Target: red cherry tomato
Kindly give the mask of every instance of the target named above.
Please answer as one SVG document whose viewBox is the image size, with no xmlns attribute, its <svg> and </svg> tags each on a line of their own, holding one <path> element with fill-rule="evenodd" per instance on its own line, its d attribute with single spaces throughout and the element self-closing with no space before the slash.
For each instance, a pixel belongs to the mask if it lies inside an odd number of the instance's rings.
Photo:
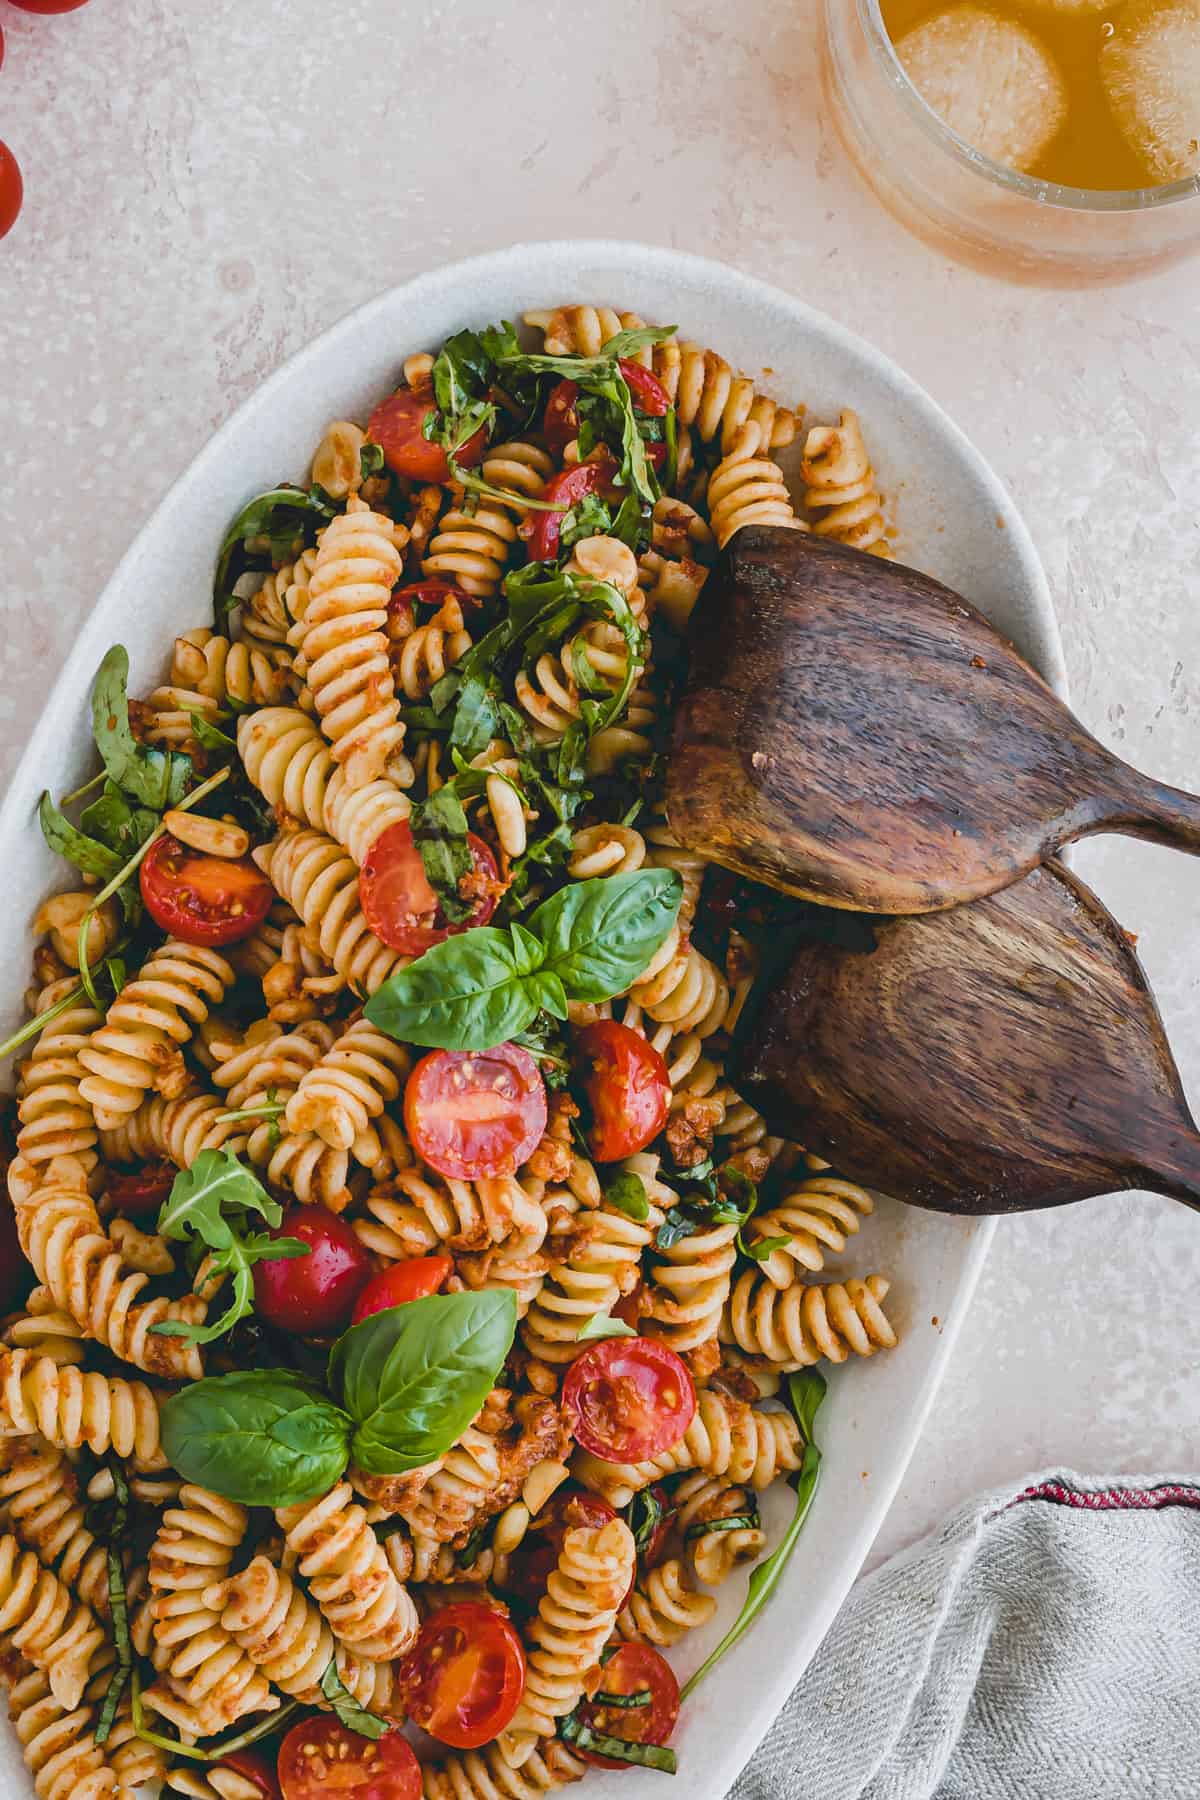
<svg viewBox="0 0 1200 1800">
<path fill-rule="evenodd" d="M 621 358 L 618 367 L 628 386 L 635 405 L 640 411 L 649 416 L 666 416 L 671 404 L 667 390 L 653 373 L 632 360 Z"/>
<path fill-rule="evenodd" d="M 398 609 L 404 602 L 413 607 L 424 604 L 437 609 L 452 595 L 464 609 L 478 608 L 481 603 L 477 597 L 470 595 L 455 583 L 434 579 L 406 585 L 395 590 L 389 603 L 389 610 Z"/>
<path fill-rule="evenodd" d="M 559 472 L 547 483 L 542 497 L 545 502 L 561 507 L 562 511 L 539 510 L 531 513 L 519 531 L 526 538 L 530 560 L 551 561 L 557 556 L 564 514 L 586 496 L 610 487 L 616 471 L 615 461 L 606 449 L 603 455 Z"/>
<path fill-rule="evenodd" d="M 109 1179 L 106 1190 L 108 1200 L 120 1214 L 136 1217 L 157 1213 L 170 1194 L 178 1170 L 174 1164 L 165 1160 L 155 1160 L 147 1163 L 136 1169 L 115 1175 Z"/>
<path fill-rule="evenodd" d="M 4 34 L 1 26 L 0 28 L 0 68 L 3 67 L 5 48 Z"/>
<path fill-rule="evenodd" d="M 422 1782 L 420 1767 L 412 1747 L 399 1730 L 388 1730 L 375 1741 L 352 1731 L 328 1714 L 313 1716 L 292 1727 L 283 1740 L 279 1753 L 278 1774 L 283 1800 L 330 1800 L 330 1795 L 357 1800 L 421 1800 Z"/>
<path fill-rule="evenodd" d="M 448 1255 L 412 1258 L 398 1263 L 371 1278 L 361 1292 L 354 1308 L 352 1323 L 357 1324 L 372 1314 L 436 1293 L 453 1269 L 453 1261 Z"/>
<path fill-rule="evenodd" d="M 555 1567 L 567 1530 L 579 1528 L 597 1529 L 617 1516 L 609 1502 L 581 1488 L 569 1487 L 558 1489 L 533 1520 L 520 1546 L 509 1556 L 504 1588 L 533 1610 L 545 1592 L 550 1575 Z"/>
<path fill-rule="evenodd" d="M 369 927 L 388 947 L 410 956 L 418 956 L 438 942 L 488 921 L 503 890 L 496 861 L 488 845 L 474 833 L 466 834 L 474 863 L 470 877 L 476 910 L 463 923 L 448 923 L 425 873 L 423 861 L 406 819 L 387 828 L 370 847 L 359 873 L 359 898 Z"/>
<path fill-rule="evenodd" d="M 310 1335 L 332 1335 L 347 1326 L 357 1299 L 371 1274 L 370 1258 L 345 1220 L 318 1207 L 298 1206 L 291 1208 L 270 1235 L 300 1239 L 310 1247 L 308 1255 L 262 1260 L 253 1267 L 256 1310 L 268 1323 L 285 1331 Z"/>
<path fill-rule="evenodd" d="M 486 1744 L 506 1728 L 520 1701 L 525 1679 L 525 1657 L 517 1630 L 503 1614 L 478 1601 L 456 1602 L 434 1613 L 421 1628 L 416 1643 L 400 1662 L 396 1678 L 410 1718 L 440 1741 L 462 1750 Z"/>
<path fill-rule="evenodd" d="M 447 1178 L 467 1180 L 512 1175 L 529 1158 L 545 1131 L 548 1110 L 545 1087 L 534 1059 L 521 1047 L 506 1043 L 482 1052 L 435 1050 L 419 1061 L 407 1080 L 404 1104 L 405 1126 L 414 1150 L 425 1163 Z"/>
<path fill-rule="evenodd" d="M 31 1272 L 21 1249 L 16 1224 L 14 1207 L 6 1191 L 0 1202 L 0 1312 L 6 1312 L 12 1309 L 22 1295 L 28 1291 Z"/>
<path fill-rule="evenodd" d="M 272 885 L 249 857 L 234 859 L 203 855 L 184 846 L 168 833 L 154 843 L 140 866 L 140 889 L 146 908 L 160 927 L 184 943 L 219 948 L 249 936 L 264 919 L 276 897 Z"/>
<path fill-rule="evenodd" d="M 396 474 L 427 483 L 440 483 L 450 480 L 448 461 L 442 447 L 423 437 L 424 420 L 437 408 L 431 389 L 424 387 L 417 389 L 401 389 L 380 404 L 371 415 L 367 430 L 367 437 L 381 446 L 387 464 Z M 465 468 L 480 462 L 486 443 L 486 430 L 482 428 L 458 450 L 456 460 Z"/>
<path fill-rule="evenodd" d="M 658 442 L 647 442 L 644 447 L 647 460 L 651 467 L 657 472 L 661 471 L 666 462 L 669 448 L 665 442 Z"/>
<path fill-rule="evenodd" d="M 687 1367 L 674 1352 L 650 1338 L 608 1338 L 588 1348 L 572 1364 L 563 1385 L 562 1403 L 571 1420 L 578 1444 L 598 1458 L 619 1463 L 637 1463 L 658 1455 L 681 1441 L 697 1408 L 695 1390 Z"/>
<path fill-rule="evenodd" d="M 223 1758 L 220 1766 L 234 1771 L 255 1785 L 263 1800 L 282 1800 L 275 1768 L 264 1754 L 247 1749 L 234 1752 Z"/>
<path fill-rule="evenodd" d="M 13 154 L 6 144 L 0 141 L 0 240 L 11 230 L 20 212 L 23 198 L 23 183 L 19 166 Z"/>
<path fill-rule="evenodd" d="M 43 15 L 60 14 L 75 10 L 86 4 L 88 0 L 12 0 L 13 4 L 27 12 Z"/>
<path fill-rule="evenodd" d="M 647 1491 L 660 1508 L 658 1521 L 638 1553 L 639 1567 L 643 1572 L 655 1568 L 661 1560 L 677 1509 L 673 1504 L 670 1494 L 662 1484 L 655 1483 Z"/>
<path fill-rule="evenodd" d="M 667 1065 L 657 1049 L 633 1029 L 613 1020 L 601 1020 L 582 1028 L 574 1044 L 593 1118 L 587 1138 L 595 1159 L 602 1162 L 618 1160 L 641 1150 L 659 1134 L 667 1120 L 672 1090 Z"/>
<path fill-rule="evenodd" d="M 543 434 L 551 451 L 559 455 L 578 434 L 578 419 L 576 407 L 578 395 L 578 384 L 565 378 L 552 389 L 548 398 L 543 419 Z"/>
<path fill-rule="evenodd" d="M 643 1643 L 623 1643 L 602 1667 L 600 1685 L 595 1697 L 581 1703 L 580 1720 L 597 1733 L 635 1743 L 666 1745 L 676 1724 L 680 1706 L 680 1692 L 673 1671 L 658 1651 Z M 603 1695 L 630 1696 L 649 1690 L 649 1699 L 636 1708 L 605 1705 Z M 611 1769 L 627 1768 L 631 1765 L 582 1749 L 577 1753 L 592 1766 Z"/>
</svg>

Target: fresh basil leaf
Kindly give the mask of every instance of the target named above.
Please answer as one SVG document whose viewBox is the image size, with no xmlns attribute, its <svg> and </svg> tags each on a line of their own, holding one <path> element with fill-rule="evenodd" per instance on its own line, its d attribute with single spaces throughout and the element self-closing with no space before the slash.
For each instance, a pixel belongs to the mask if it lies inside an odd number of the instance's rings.
<svg viewBox="0 0 1200 1800">
<path fill-rule="evenodd" d="M 459 689 L 449 741 L 450 747 L 469 759 L 486 749 L 489 743 L 500 735 L 500 719 L 498 699 L 491 680 L 480 674 L 473 674 L 463 680 Z"/>
<path fill-rule="evenodd" d="M 92 693 L 93 735 L 108 775 L 118 788 L 159 814 L 184 797 L 192 771 L 191 759 L 178 751 L 165 752 L 137 742 L 129 722 L 127 691 L 128 654 L 120 644 L 111 647 L 99 666 Z"/>
<path fill-rule="evenodd" d="M 541 1012 L 526 1030 L 516 1035 L 511 1041 L 528 1050 L 538 1064 L 545 1086 L 553 1092 L 566 1087 L 570 1078 L 571 1068 L 568 1046 L 559 1028 L 559 1022 L 550 1014 Z"/>
<path fill-rule="evenodd" d="M 551 986 L 543 998 L 527 979 L 531 967 L 524 947 L 506 930 L 489 926 L 473 928 L 443 941 L 391 976 L 367 1002 L 364 1014 L 370 1022 L 400 1041 L 441 1048 L 482 1050 L 508 1040 L 524 1029 L 542 1006 L 565 1017 L 565 1001 L 559 1009 L 547 1003 L 556 997 Z"/>
<path fill-rule="evenodd" d="M 651 1704 L 653 1697 L 651 1689 L 647 1687 L 625 1694 L 619 1694 L 600 1689 L 592 1697 L 594 1704 L 605 1707 L 614 1707 L 620 1710 L 637 1710 Z"/>
<path fill-rule="evenodd" d="M 668 1210 L 663 1223 L 658 1229 L 655 1238 L 655 1245 L 657 1249 L 664 1252 L 672 1248 L 683 1239 L 697 1234 L 704 1229 L 704 1225 L 691 1214 L 680 1207 L 673 1207 Z"/>
<path fill-rule="evenodd" d="M 681 1699 L 686 1699 L 710 1670 L 745 1634 L 777 1588 L 800 1536 L 817 1488 L 822 1455 L 813 1437 L 815 1418 L 826 1392 L 826 1382 L 818 1370 L 811 1368 L 789 1375 L 789 1398 L 805 1447 L 800 1470 L 788 1480 L 797 1494 L 794 1514 L 777 1549 L 752 1570 L 745 1602 L 737 1619 L 704 1663 L 694 1672 L 682 1689 Z"/>
<path fill-rule="evenodd" d="M 544 969 L 560 978 L 568 1000 L 597 1003 L 627 990 L 645 969 L 674 926 L 682 899 L 682 880 L 676 870 L 643 868 L 632 872 L 571 883 L 540 905 L 530 917 L 529 926 L 545 946 Z"/>
<path fill-rule="evenodd" d="M 363 483 L 383 473 L 385 466 L 385 456 L 381 445 L 368 440 L 360 448 L 360 473 Z"/>
<path fill-rule="evenodd" d="M 623 1213 L 634 1221 L 643 1222 L 649 1217 L 649 1203 L 643 1181 L 633 1172 L 624 1170 L 604 1187 L 604 1203 Z"/>
<path fill-rule="evenodd" d="M 474 862 L 468 839 L 467 819 L 460 799 L 451 782 L 436 790 L 411 810 L 410 823 L 413 838 L 420 852 L 425 875 L 439 902 L 448 924 L 462 924 L 471 917 L 476 907 L 476 900 L 463 898 L 459 882 L 473 870 Z"/>
<path fill-rule="evenodd" d="M 743 1232 L 740 1228 L 737 1235 L 737 1245 L 742 1254 L 756 1262 L 764 1262 L 777 1250 L 784 1249 L 793 1241 L 791 1235 L 772 1236 L 749 1241 L 745 1239 Z"/>
<path fill-rule="evenodd" d="M 560 1721 L 559 1733 L 565 1742 L 578 1749 L 587 1750 L 625 1764 L 640 1766 L 672 1774 L 678 1773 L 676 1752 L 669 1746 L 620 1739 L 594 1730 L 583 1721 L 577 1709 Z"/>
<path fill-rule="evenodd" d="M 657 1531 L 664 1515 L 664 1509 L 656 1489 L 652 1486 L 640 1490 L 635 1494 L 624 1510 L 623 1516 L 633 1536 L 635 1548 L 639 1555 L 643 1552 Z"/>
<path fill-rule="evenodd" d="M 39 802 L 38 815 L 44 838 L 49 847 L 82 871 L 106 884 L 121 868 L 124 859 L 103 843 L 73 826 L 55 805 L 48 790 L 44 791 Z"/>
<path fill-rule="evenodd" d="M 756 1512 L 700 1521 L 688 1527 L 684 1535 L 686 1542 L 695 1541 L 705 1536 L 739 1530 L 755 1530 L 760 1528 L 760 1522 Z"/>
<path fill-rule="evenodd" d="M 581 1325 L 576 1334 L 576 1341 L 580 1343 L 610 1338 L 638 1336 L 637 1331 L 621 1320 L 602 1313 L 595 1313 Z"/>
<path fill-rule="evenodd" d="M 567 552 L 581 539 L 597 535 L 611 534 L 613 530 L 613 518 L 609 507 L 597 493 L 587 495 L 564 514 L 560 527 L 560 551 Z"/>
<path fill-rule="evenodd" d="M 351 1452 L 355 1464 L 369 1474 L 393 1475 L 430 1463 L 452 1446 L 479 1412 L 498 1375 L 513 1341 L 517 1316 L 516 1296 L 510 1288 L 425 1297 L 371 1316 L 345 1333 L 332 1348 L 329 1365 L 330 1386 L 339 1394 L 355 1424 Z"/>
<path fill-rule="evenodd" d="M 253 569 L 269 570 L 274 559 L 281 563 L 297 555 L 337 510 L 335 504 L 318 490 L 307 490 L 285 485 L 256 496 L 235 516 L 221 544 L 214 580 L 214 611 L 217 631 L 225 630 L 230 613 L 241 603 L 234 589 L 242 575 Z"/>
<path fill-rule="evenodd" d="M 243 1505 L 280 1507 L 323 1495 L 338 1481 L 347 1464 L 353 1422 L 313 1383 L 285 1370 L 245 1370 L 196 1382 L 163 1400 L 161 1407 L 162 1443 L 169 1462 L 186 1479 Z"/>
<path fill-rule="evenodd" d="M 391 1723 L 366 1709 L 345 1686 L 339 1674 L 335 1655 L 331 1657 L 320 1682 L 321 1693 L 329 1702 L 337 1719 L 348 1729 L 371 1740 L 376 1740 L 391 1728 Z"/>
</svg>

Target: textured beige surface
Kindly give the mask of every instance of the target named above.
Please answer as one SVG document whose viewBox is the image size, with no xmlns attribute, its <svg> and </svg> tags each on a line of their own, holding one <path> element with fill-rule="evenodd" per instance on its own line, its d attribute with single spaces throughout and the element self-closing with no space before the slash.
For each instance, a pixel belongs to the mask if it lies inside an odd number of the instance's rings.
<svg viewBox="0 0 1200 1800">
<path fill-rule="evenodd" d="M 3 12 L 9 52 L 0 79 L 0 130 L 25 167 L 26 213 L 0 251 L 0 513 L 4 552 L 0 744 L 8 770 L 80 617 L 159 495 L 216 426 L 282 357 L 359 300 L 432 264 L 520 239 L 594 234 L 655 240 L 719 257 L 792 290 L 871 337 L 931 390 L 990 458 L 1021 504 L 1051 574 L 1078 711 L 1104 739 L 1167 780 L 1200 782 L 1200 291 L 1186 269 L 1131 288 L 1074 296 L 1010 288 L 944 263 L 894 225 L 856 184 L 821 116 L 811 2 L 593 7 L 553 0 L 411 6 L 379 1 L 95 0 L 60 20 Z M 971 1488 L 1052 1461 L 1095 1469 L 1192 1468 L 1200 1398 L 1200 1221 L 1165 1200 L 1123 1196 L 1002 1226 L 956 1360 L 878 1548 L 895 1548 Z M 1139 940 L 1194 1097 L 1200 1098 L 1200 863 L 1118 840 L 1087 848 L 1079 863 Z"/>
</svg>

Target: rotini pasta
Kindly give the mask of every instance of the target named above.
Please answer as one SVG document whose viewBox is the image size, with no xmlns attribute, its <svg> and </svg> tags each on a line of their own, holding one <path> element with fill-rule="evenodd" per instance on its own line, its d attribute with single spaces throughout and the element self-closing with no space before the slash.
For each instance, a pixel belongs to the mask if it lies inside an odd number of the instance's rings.
<svg viewBox="0 0 1200 1800">
<path fill-rule="evenodd" d="M 361 1507 L 354 1503 L 349 1483 L 341 1483 L 319 1500 L 283 1509 L 277 1515 L 289 1549 L 298 1559 L 298 1568 L 340 1644 L 374 1660 L 396 1658 L 409 1646 L 416 1634 L 416 1612 L 406 1590 L 396 1579 Z"/>
<path fill-rule="evenodd" d="M 5 1427 L 24 1435 L 37 1433 L 50 1444 L 73 1451 L 86 1447 L 99 1457 L 111 1450 L 143 1472 L 159 1471 L 167 1466 L 161 1447 L 158 1402 L 154 1391 L 144 1383 L 80 1369 L 28 1348 L 0 1349 L 0 1409 Z"/>
<path fill-rule="evenodd" d="M 802 1369 L 822 1359 L 840 1363 L 852 1352 L 863 1357 L 896 1344 L 896 1335 L 881 1308 L 891 1284 L 880 1274 L 814 1288 L 797 1282 L 782 1290 L 751 1270 L 740 1277 L 733 1287 L 722 1324 L 722 1335 L 746 1353 L 785 1369 Z"/>
<path fill-rule="evenodd" d="M 103 1657 L 113 1660 L 102 1629 L 91 1609 L 75 1598 L 67 1585 L 41 1563 L 31 1550 L 23 1550 L 11 1531 L 0 1535 L 0 1631 L 11 1636 L 12 1646 L 46 1674 L 54 1699 L 69 1712 L 80 1705 L 88 1679 Z"/>
<path fill-rule="evenodd" d="M 859 1233 L 860 1218 L 872 1214 L 874 1203 L 869 1193 L 858 1185 L 830 1175 L 816 1175 L 789 1189 L 777 1205 L 757 1213 L 746 1232 L 752 1242 L 785 1237 L 787 1242 L 770 1251 L 758 1264 L 762 1273 L 778 1288 L 789 1288 L 801 1270 L 815 1274 L 823 1269 L 827 1252 L 842 1253 L 848 1238 Z"/>
<path fill-rule="evenodd" d="M 78 1086 L 82 1098 L 92 1109 L 100 1128 L 111 1128 L 136 1109 L 151 1088 L 169 1099 L 178 1097 L 186 1088 L 187 1074 L 180 1050 L 195 1028 L 222 999 L 235 978 L 231 966 L 217 951 L 169 939 L 145 964 L 137 977 L 127 984 L 77 1055 L 86 1073 Z"/>
</svg>

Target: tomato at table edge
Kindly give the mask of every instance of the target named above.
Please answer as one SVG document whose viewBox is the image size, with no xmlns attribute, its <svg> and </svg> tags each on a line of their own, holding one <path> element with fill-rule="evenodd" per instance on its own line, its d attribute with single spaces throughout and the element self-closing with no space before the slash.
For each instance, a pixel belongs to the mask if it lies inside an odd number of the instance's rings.
<svg viewBox="0 0 1200 1800">
<path fill-rule="evenodd" d="M 403 1698 L 409 1718 L 441 1743 L 463 1750 L 475 1749 L 489 1742 L 505 1729 L 519 1706 L 524 1688 L 526 1660 L 519 1632 L 506 1615 L 482 1602 L 462 1600 L 434 1612 L 423 1622 L 415 1642 L 396 1664 L 396 1689 Z M 463 1631 L 467 1655 L 487 1631 L 504 1648 L 499 1652 L 505 1669 L 500 1693 L 489 1713 L 472 1727 L 438 1718 L 435 1703 L 420 1711 L 423 1696 L 413 1668 L 434 1637 L 452 1625 Z M 435 1671 L 451 1667 L 451 1655 L 443 1653 L 434 1658 Z M 435 1730 L 429 1720 L 436 1719 L 440 1728 Z"/>
<path fill-rule="evenodd" d="M 600 1461 L 632 1465 L 663 1453 L 681 1441 L 695 1416 L 697 1394 L 689 1371 L 677 1354 L 655 1340 L 642 1336 L 607 1338 L 589 1346 L 572 1363 L 563 1382 L 560 1402 L 570 1418 L 576 1443 Z M 624 1443 L 616 1444 L 601 1437 L 581 1407 L 581 1390 L 602 1380 L 612 1384 L 610 1364 L 623 1358 L 641 1363 L 643 1369 L 663 1380 L 669 1375 L 676 1385 L 681 1405 L 665 1417 L 659 1409 L 660 1430 L 652 1433 L 644 1424 L 640 1436 L 630 1430 Z M 638 1396 L 643 1414 L 652 1417 L 656 1414 L 639 1389 Z M 626 1417 L 630 1417 L 628 1399 L 622 1404 Z M 617 1379 L 631 1381 L 633 1376 L 618 1373 Z M 607 1408 L 610 1420 L 615 1409 Z"/>
<path fill-rule="evenodd" d="M 610 488 L 618 471 L 616 460 L 606 446 L 600 446 L 587 460 L 557 472 L 546 484 L 541 499 L 551 504 L 563 502 L 562 510 L 539 510 L 532 512 L 517 531 L 525 539 L 530 561 L 551 561 L 556 557 L 564 518 L 567 511 L 588 495 Z"/>
<path fill-rule="evenodd" d="M 175 1165 L 165 1158 L 148 1159 L 137 1169 L 118 1171 L 107 1179 L 105 1186 L 105 1199 L 125 1216 L 136 1217 L 158 1211 L 169 1195 L 178 1171 Z"/>
<path fill-rule="evenodd" d="M 489 845 L 473 831 L 466 834 L 473 860 L 473 870 L 487 885 L 470 917 L 461 923 L 419 923 L 427 914 L 411 911 L 404 916 L 410 923 L 393 923 L 393 917 L 380 905 L 380 889 L 386 895 L 384 881 L 389 871 L 379 866 L 379 859 L 390 854 L 397 867 L 389 876 L 398 893 L 406 883 L 411 889 L 411 874 L 418 874 L 434 902 L 433 920 L 444 916 L 441 904 L 424 871 L 424 865 L 408 819 L 401 819 L 388 826 L 370 845 L 358 874 L 359 901 L 368 926 L 381 942 L 401 954 L 417 957 L 434 945 L 489 921 L 504 890 L 497 863 Z M 409 864 L 407 876 L 403 863 Z"/>
<path fill-rule="evenodd" d="M 678 1682 L 668 1662 L 652 1645 L 628 1641 L 622 1644 L 602 1667 L 598 1692 L 633 1693 L 648 1687 L 652 1698 L 643 1707 L 635 1709 L 610 1709 L 606 1720 L 597 1725 L 589 1715 L 603 1714 L 605 1709 L 588 1698 L 580 1702 L 580 1721 L 604 1735 L 621 1738 L 625 1741 L 661 1746 L 668 1743 L 677 1722 L 681 1701 Z M 576 1754 L 591 1766 L 620 1770 L 635 1766 L 581 1747 L 572 1746 Z M 623 1659 L 633 1666 L 625 1678 L 628 1685 L 614 1686 L 614 1666 Z M 645 1736 L 632 1737 L 628 1729 L 639 1713 L 647 1713 Z M 618 1712 L 624 1729 L 617 1729 L 613 1714 Z M 660 1702 L 666 1717 L 665 1722 L 658 1715 Z"/>
<path fill-rule="evenodd" d="M 423 423 L 430 413 L 438 411 L 431 384 L 424 384 L 416 388 L 399 388 L 377 405 L 369 417 L 366 434 L 367 440 L 381 446 L 387 466 L 394 474 L 427 484 L 444 484 L 451 479 L 446 451 L 423 435 Z M 375 429 L 389 409 L 415 423 L 415 414 L 420 411 L 420 421 L 397 448 L 394 443 L 391 450 Z M 456 462 L 462 467 L 473 467 L 482 459 L 487 443 L 487 428 L 482 426 L 456 452 Z M 407 468 L 401 458 L 410 447 L 417 451 L 416 457 L 409 456 Z"/>
<path fill-rule="evenodd" d="M 336 1309 L 328 1292 L 322 1298 L 323 1308 L 311 1300 L 303 1304 L 283 1293 L 289 1280 L 315 1279 L 320 1266 L 318 1245 L 311 1245 L 309 1255 L 290 1258 L 264 1258 L 253 1266 L 255 1310 L 267 1323 L 281 1330 L 323 1337 L 339 1334 L 348 1325 L 359 1295 L 372 1273 L 370 1257 L 346 1220 L 324 1208 L 295 1204 L 284 1213 L 279 1225 L 268 1229 L 271 1237 L 293 1237 L 307 1242 L 313 1234 L 322 1234 L 326 1243 L 334 1242 L 343 1260 L 343 1269 L 336 1277 Z"/>
<path fill-rule="evenodd" d="M 20 215 L 24 198 L 24 185 L 20 165 L 14 153 L 6 143 L 0 140 L 0 241 L 10 232 Z"/>
<path fill-rule="evenodd" d="M 319 1776 L 315 1789 L 306 1769 L 306 1762 L 299 1749 L 288 1751 L 293 1739 L 304 1741 L 304 1732 L 316 1737 L 319 1743 L 331 1738 L 337 1742 L 349 1742 L 362 1758 L 377 1751 L 397 1765 L 382 1772 L 392 1792 L 386 1793 L 376 1785 L 380 1779 L 377 1775 L 370 1784 L 379 1800 L 421 1800 L 423 1786 L 420 1765 L 411 1744 L 398 1727 L 387 1730 L 375 1741 L 352 1731 L 329 1713 L 316 1713 L 292 1725 L 281 1742 L 277 1765 L 277 1776 L 283 1800 L 316 1800 L 317 1796 L 345 1794 L 350 1796 L 368 1786 L 367 1780 L 351 1788 L 321 1786 Z M 293 1785 L 290 1779 L 291 1770 L 285 1766 L 285 1759 L 297 1763 L 296 1773 L 305 1778 Z M 330 1754 L 327 1762 L 345 1764 L 348 1759 Z"/>
<path fill-rule="evenodd" d="M 246 1779 L 257 1783 L 265 1800 L 283 1800 L 276 1770 L 265 1753 L 246 1748 L 234 1751 L 222 1759 L 217 1766 L 231 1769 Z"/>
<path fill-rule="evenodd" d="M 473 1180 L 513 1176 L 535 1149 L 546 1129 L 548 1106 L 545 1084 L 535 1059 L 521 1046 L 506 1042 L 482 1051 L 431 1050 L 414 1065 L 406 1081 L 403 1105 L 404 1126 L 410 1142 L 420 1159 L 446 1179 Z M 516 1071 L 525 1088 L 510 1108 L 522 1118 L 522 1135 L 515 1137 L 497 1161 L 493 1155 L 471 1161 L 464 1152 L 452 1157 L 446 1143 L 435 1139 L 421 1110 L 441 1095 L 429 1090 L 435 1076 L 448 1071 L 461 1062 L 482 1062 L 499 1061 Z"/>
<path fill-rule="evenodd" d="M 445 1254 L 408 1258 L 397 1262 L 371 1275 L 359 1294 L 354 1306 L 351 1323 L 356 1324 L 376 1313 L 437 1293 L 454 1268 L 453 1259 Z M 378 1295 L 385 1292 L 389 1284 L 402 1285 L 406 1282 L 416 1290 L 394 1298 L 378 1299 Z"/>
<path fill-rule="evenodd" d="M 169 833 L 163 833 L 151 846 L 139 867 L 139 887 L 145 907 L 160 928 L 181 942 L 199 947 L 221 948 L 244 940 L 263 922 L 276 898 L 274 887 L 249 856 L 235 859 L 207 855 L 187 847 Z M 197 884 L 221 885 L 220 870 L 236 871 L 236 876 L 226 874 L 225 881 L 244 890 L 244 912 L 207 923 L 170 895 L 172 886 L 197 877 L 186 872 L 193 869 L 203 871 Z M 223 903 L 185 889 L 184 901 L 194 898 L 198 906 Z M 179 869 L 162 869 L 162 865 L 169 859 L 178 859 Z M 235 893 L 232 898 L 240 901 L 243 897 Z"/>
<path fill-rule="evenodd" d="M 587 1067 L 580 1076 L 592 1114 L 586 1134 L 594 1159 L 599 1162 L 614 1162 L 638 1152 L 654 1140 L 668 1120 L 672 1092 L 669 1069 L 661 1053 L 644 1036 L 614 1019 L 592 1021 L 576 1034 L 572 1048 L 576 1056 L 586 1060 Z M 606 1086 L 614 1092 L 605 1099 Z"/>
</svg>

